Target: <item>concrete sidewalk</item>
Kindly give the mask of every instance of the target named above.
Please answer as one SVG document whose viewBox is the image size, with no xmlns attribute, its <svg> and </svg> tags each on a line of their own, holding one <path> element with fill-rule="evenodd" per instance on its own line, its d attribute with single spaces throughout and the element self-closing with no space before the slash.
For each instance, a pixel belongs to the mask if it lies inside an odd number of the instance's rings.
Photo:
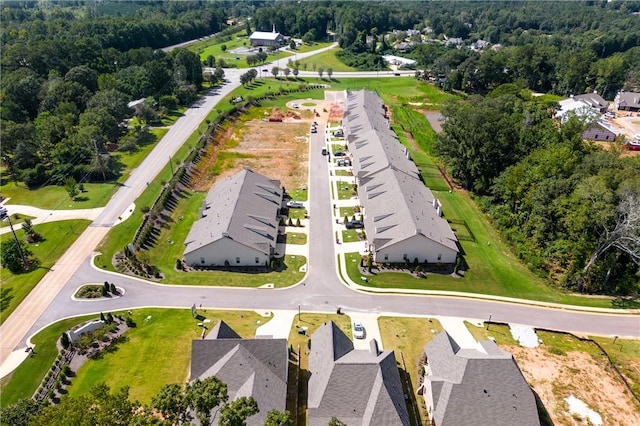
<svg viewBox="0 0 640 426">
<path fill-rule="evenodd" d="M 9 215 L 18 214 L 34 217 L 31 224 L 35 225 L 57 221 L 80 219 L 84 219 L 93 221 L 101 214 L 105 207 L 90 209 L 62 210 L 47 210 L 25 205 L 20 205 L 4 204 L 10 199 L 5 199 L 2 204 L 6 208 Z M 0 230 L 0 234 L 4 234 L 11 231 L 9 226 L 3 226 Z M 22 223 L 13 226 L 15 230 L 22 228 Z"/>
</svg>

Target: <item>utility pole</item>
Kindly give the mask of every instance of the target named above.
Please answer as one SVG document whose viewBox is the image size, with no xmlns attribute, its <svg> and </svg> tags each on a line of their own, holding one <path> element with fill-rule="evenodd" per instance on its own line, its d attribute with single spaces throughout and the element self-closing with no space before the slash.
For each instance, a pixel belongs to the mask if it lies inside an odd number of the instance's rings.
<svg viewBox="0 0 640 426">
<path fill-rule="evenodd" d="M 169 156 L 169 162 L 171 170 L 171 174 L 173 178 L 174 173 L 172 163 L 172 158 L 173 157 Z"/>
<path fill-rule="evenodd" d="M 22 264 L 24 269 L 26 270 L 28 266 L 28 263 L 26 259 L 22 250 L 22 248 L 16 234 L 11 221 L 10 216 L 7 217 L 7 218 L 9 222 L 10 228 L 14 238 L 15 243 L 18 248 L 19 253 L 22 260 Z"/>
</svg>

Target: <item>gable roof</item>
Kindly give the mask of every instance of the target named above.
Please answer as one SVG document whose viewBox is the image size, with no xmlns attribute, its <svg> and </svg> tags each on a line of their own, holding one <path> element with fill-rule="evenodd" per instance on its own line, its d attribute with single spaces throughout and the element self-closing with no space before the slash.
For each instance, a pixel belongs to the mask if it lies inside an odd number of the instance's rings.
<svg viewBox="0 0 640 426">
<path fill-rule="evenodd" d="M 427 358 L 427 373 L 424 379 L 427 386 L 431 388 L 434 406 L 432 415 L 436 425 L 441 426 L 453 425 L 490 424 L 494 425 L 511 424 L 539 426 L 540 424 L 534 395 L 511 354 L 500 350 L 493 341 L 480 342 L 477 349 L 461 349 L 444 330 L 424 347 Z"/>
<path fill-rule="evenodd" d="M 266 40 L 275 41 L 279 39 L 279 38 L 283 38 L 284 36 L 278 32 L 273 31 L 271 32 L 255 31 L 250 35 L 249 39 L 252 40 Z"/>
<path fill-rule="evenodd" d="M 241 339 L 241 337 L 225 322 L 221 320 L 214 327 L 211 331 L 207 334 L 206 339 L 210 340 L 215 339 Z"/>
<path fill-rule="evenodd" d="M 625 107 L 640 108 L 640 93 L 636 92 L 619 92 L 616 96 L 616 103 L 618 107 Z"/>
<path fill-rule="evenodd" d="M 449 224 L 440 214 L 439 205 L 432 193 L 421 180 L 419 171 L 409 157 L 407 149 L 400 143 L 394 131 L 390 128 L 382 101 L 374 92 L 362 90 L 349 94 L 343 122 L 345 127 L 349 145 L 349 149 L 353 156 L 353 170 L 358 179 L 358 196 L 366 211 L 365 224 L 368 240 L 373 243 L 376 251 L 418 235 L 458 252 L 457 239 Z"/>
<path fill-rule="evenodd" d="M 203 379 L 211 376 L 215 376 L 227 385 L 229 401 L 245 396 L 251 396 L 256 400 L 260 409 L 259 413 L 247 419 L 247 425 L 262 425 L 268 412 L 274 408 L 284 412 L 286 405 L 288 356 L 286 339 L 247 339 L 224 337 L 192 341 L 192 351 L 190 377 L 192 381 L 198 378 Z M 235 333 L 228 325 L 220 326 L 217 330 L 225 329 Z"/>
<path fill-rule="evenodd" d="M 246 168 L 240 172 L 221 181 L 212 188 L 203 203 L 202 217 L 194 223 L 185 241 L 185 254 L 192 252 L 223 238 L 228 238 L 266 254 L 270 254 L 270 250 L 275 248 L 278 225 L 277 217 L 282 201 L 282 191 L 280 181 L 269 178 L 250 169 Z"/>
<path fill-rule="evenodd" d="M 598 109 L 605 109 L 609 107 L 609 102 L 604 99 L 597 93 L 594 92 L 592 93 L 583 94 L 579 95 L 575 95 L 573 98 L 581 101 L 593 108 Z"/>
<path fill-rule="evenodd" d="M 308 426 L 325 426 L 333 416 L 351 426 L 362 425 L 382 426 L 409 425 L 409 418 L 395 358 L 393 351 L 379 351 L 376 344 L 369 350 L 354 350 L 352 342 L 332 321 L 319 327 L 311 338 L 311 352 L 309 358 Z"/>
</svg>

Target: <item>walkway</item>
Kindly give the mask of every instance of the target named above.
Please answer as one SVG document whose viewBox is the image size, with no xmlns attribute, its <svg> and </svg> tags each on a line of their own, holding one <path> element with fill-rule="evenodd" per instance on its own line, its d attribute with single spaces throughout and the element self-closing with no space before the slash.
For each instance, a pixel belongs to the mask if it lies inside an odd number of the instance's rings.
<svg viewBox="0 0 640 426">
<path fill-rule="evenodd" d="M 89 209 L 63 210 L 47 210 L 25 205 L 5 204 L 11 199 L 5 199 L 1 204 L 6 208 L 9 215 L 19 214 L 34 217 L 31 224 L 36 225 L 57 221 L 67 220 L 84 219 L 94 221 L 102 212 L 105 207 Z M 11 232 L 10 226 L 5 226 L 0 229 L 0 234 Z M 16 230 L 21 229 L 22 223 L 12 226 Z"/>
</svg>

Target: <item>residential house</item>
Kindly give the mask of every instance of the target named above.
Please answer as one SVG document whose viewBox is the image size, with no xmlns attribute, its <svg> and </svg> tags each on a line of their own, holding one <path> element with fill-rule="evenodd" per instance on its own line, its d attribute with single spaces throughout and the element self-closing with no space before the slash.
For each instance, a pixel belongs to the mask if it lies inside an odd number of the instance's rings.
<svg viewBox="0 0 640 426">
<path fill-rule="evenodd" d="M 256 31 L 251 34 L 249 38 L 251 46 L 282 46 L 285 42 L 285 36 L 277 32 L 274 24 L 272 31 L 268 32 Z"/>
<path fill-rule="evenodd" d="M 242 397 L 253 397 L 258 405 L 259 413 L 248 418 L 246 422 L 247 426 L 262 426 L 268 412 L 274 409 L 284 412 L 286 408 L 286 403 L 288 372 L 288 352 L 286 339 L 243 339 L 222 320 L 209 333 L 205 340 L 193 340 L 190 373 L 190 380 L 200 379 L 215 376 L 227 385 L 229 402 Z"/>
<path fill-rule="evenodd" d="M 636 92 L 626 92 L 620 91 L 616 96 L 614 100 L 614 105 L 617 110 L 623 110 L 627 111 L 640 112 L 640 93 Z"/>
<path fill-rule="evenodd" d="M 353 172 L 356 179 L 357 190 L 364 217 L 367 243 L 376 263 L 396 263 L 410 261 L 450 264 L 455 262 L 459 251 L 456 237 L 447 221 L 442 216 L 442 206 L 422 181 L 419 170 L 410 159 L 408 151 L 399 141 L 390 126 L 382 100 L 373 92 L 362 90 L 348 94 L 343 123 L 349 150 L 352 156 Z"/>
<path fill-rule="evenodd" d="M 185 241 L 184 260 L 189 265 L 216 266 L 262 266 L 268 263 L 274 254 L 279 223 L 278 216 L 283 201 L 283 192 L 280 182 L 246 168 L 240 172 L 219 182 L 209 193 L 199 211 L 200 218 L 194 223 Z"/>
<path fill-rule="evenodd" d="M 610 105 L 608 101 L 604 100 L 596 91 L 592 93 L 582 94 L 573 96 L 573 99 L 582 102 L 600 113 L 605 113 L 608 109 L 609 105 Z"/>
<path fill-rule="evenodd" d="M 352 342 L 332 321 L 319 327 L 311 338 L 311 352 L 309 356 L 308 409 L 308 426 L 326 426 L 333 416 L 350 426 L 402 426 L 410 424 L 402 386 L 395 357 L 393 351 L 380 351 L 375 339 L 371 339 L 370 350 L 355 350 Z"/>
<path fill-rule="evenodd" d="M 606 128 L 598 124 L 596 124 L 591 126 L 582 134 L 582 138 L 586 140 L 600 141 L 607 142 L 614 142 L 617 135 L 613 131 Z"/>
<path fill-rule="evenodd" d="M 423 383 L 417 392 L 424 396 L 432 426 L 471 426 L 480 425 L 509 426 L 513 425 L 526 426 L 540 426 L 534 393 L 528 385 L 512 355 L 499 349 L 493 341 L 479 341 L 477 349 L 461 349 L 447 332 L 443 331 L 425 346 L 426 362 Z"/>
</svg>

